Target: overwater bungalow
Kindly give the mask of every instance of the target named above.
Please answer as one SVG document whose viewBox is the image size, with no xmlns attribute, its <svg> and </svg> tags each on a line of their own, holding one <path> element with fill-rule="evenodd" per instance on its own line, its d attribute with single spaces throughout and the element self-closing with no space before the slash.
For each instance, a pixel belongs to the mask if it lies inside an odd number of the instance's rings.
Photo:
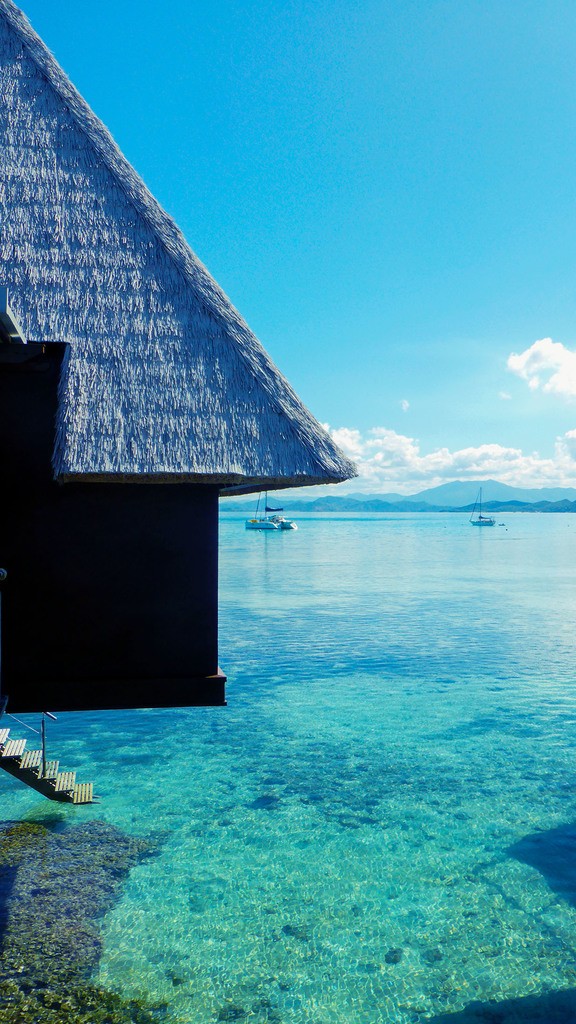
<svg viewBox="0 0 576 1024">
<path fill-rule="evenodd" d="M 2 587 L 2 684 L 13 711 L 213 704 L 225 703 L 225 677 L 218 667 L 217 590 L 218 495 L 335 482 L 354 476 L 354 469 L 302 403 L 182 236 L 11 0 L 0 0 L 0 213 L 3 233 L 0 261 L 0 463 L 2 478 L 0 565 L 8 571 Z"/>
</svg>

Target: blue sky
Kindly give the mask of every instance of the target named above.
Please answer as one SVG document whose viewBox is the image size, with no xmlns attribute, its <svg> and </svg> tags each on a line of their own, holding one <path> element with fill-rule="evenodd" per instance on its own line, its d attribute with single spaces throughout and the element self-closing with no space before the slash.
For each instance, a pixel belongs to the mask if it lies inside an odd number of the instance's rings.
<svg viewBox="0 0 576 1024">
<path fill-rule="evenodd" d="M 576 484 L 576 3 L 517 0 L 351 0 L 221 1 L 217 6 L 182 0 L 22 0 L 24 12 L 163 206 L 175 218 L 192 247 L 236 305 L 303 400 L 359 464 L 361 475 L 348 490 L 413 492 L 450 479 L 492 477 L 523 486 Z"/>
</svg>

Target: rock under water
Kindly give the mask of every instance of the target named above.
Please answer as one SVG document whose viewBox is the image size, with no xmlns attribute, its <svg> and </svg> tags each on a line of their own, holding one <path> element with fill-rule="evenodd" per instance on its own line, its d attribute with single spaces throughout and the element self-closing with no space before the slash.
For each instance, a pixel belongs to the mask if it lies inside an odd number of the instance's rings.
<svg viewBox="0 0 576 1024">
<path fill-rule="evenodd" d="M 0 822 L 0 1023 L 7 1024 L 41 1020 L 47 1024 L 96 1024 L 100 1021 L 110 1024 L 148 1024 L 159 1019 L 163 1007 L 147 1007 L 138 1001 L 125 1001 L 90 984 L 90 979 L 99 962 L 102 944 L 98 922 L 119 898 L 122 885 L 130 870 L 141 858 L 154 852 L 152 844 L 145 840 L 128 836 L 111 824 L 95 821 L 54 832 L 40 823 L 20 822 Z"/>
</svg>

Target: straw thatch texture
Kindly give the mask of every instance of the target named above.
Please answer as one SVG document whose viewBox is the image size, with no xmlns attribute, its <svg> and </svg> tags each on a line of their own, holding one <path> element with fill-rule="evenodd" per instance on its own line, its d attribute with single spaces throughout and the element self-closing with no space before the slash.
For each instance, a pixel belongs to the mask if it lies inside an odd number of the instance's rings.
<svg viewBox="0 0 576 1024">
<path fill-rule="evenodd" d="M 61 385 L 61 399 L 53 468 L 58 479 L 196 480 L 225 486 L 267 483 L 270 487 L 336 481 L 355 475 L 355 470 L 299 400 L 232 305 L 188 247 L 181 233 L 149 192 L 11 0 L 0 0 L 0 213 L 2 224 L 0 282 L 8 286 L 13 306 L 31 342 L 68 341 L 72 347 Z"/>
</svg>

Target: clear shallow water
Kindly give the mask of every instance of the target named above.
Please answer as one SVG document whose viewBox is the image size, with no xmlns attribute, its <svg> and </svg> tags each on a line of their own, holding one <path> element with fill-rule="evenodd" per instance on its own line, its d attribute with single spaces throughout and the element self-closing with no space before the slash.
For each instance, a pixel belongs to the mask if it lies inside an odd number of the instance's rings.
<svg viewBox="0 0 576 1024">
<path fill-rule="evenodd" d="M 229 676 L 228 708 L 62 716 L 50 732 L 59 757 L 83 778 L 94 778 L 103 803 L 91 809 L 55 809 L 70 824 L 96 817 L 160 842 L 159 854 L 133 869 L 120 901 L 102 922 L 105 946 L 97 981 L 106 988 L 168 1004 L 176 1021 L 203 1024 L 224 1020 L 296 1024 L 365 1024 L 473 1019 L 461 1014 L 475 1000 L 493 1014 L 489 1000 L 512 1008 L 508 1020 L 528 1019 L 528 1005 L 546 1020 L 576 1020 L 550 1012 L 550 994 L 576 989 L 576 703 L 574 695 L 576 519 L 567 515 L 502 515 L 506 527 L 476 530 L 458 515 L 302 517 L 297 532 L 270 535 L 244 532 L 242 517 L 227 513 L 221 525 L 221 664 Z M 8 778 L 1 780 L 4 818 L 51 818 L 54 808 Z"/>
</svg>

